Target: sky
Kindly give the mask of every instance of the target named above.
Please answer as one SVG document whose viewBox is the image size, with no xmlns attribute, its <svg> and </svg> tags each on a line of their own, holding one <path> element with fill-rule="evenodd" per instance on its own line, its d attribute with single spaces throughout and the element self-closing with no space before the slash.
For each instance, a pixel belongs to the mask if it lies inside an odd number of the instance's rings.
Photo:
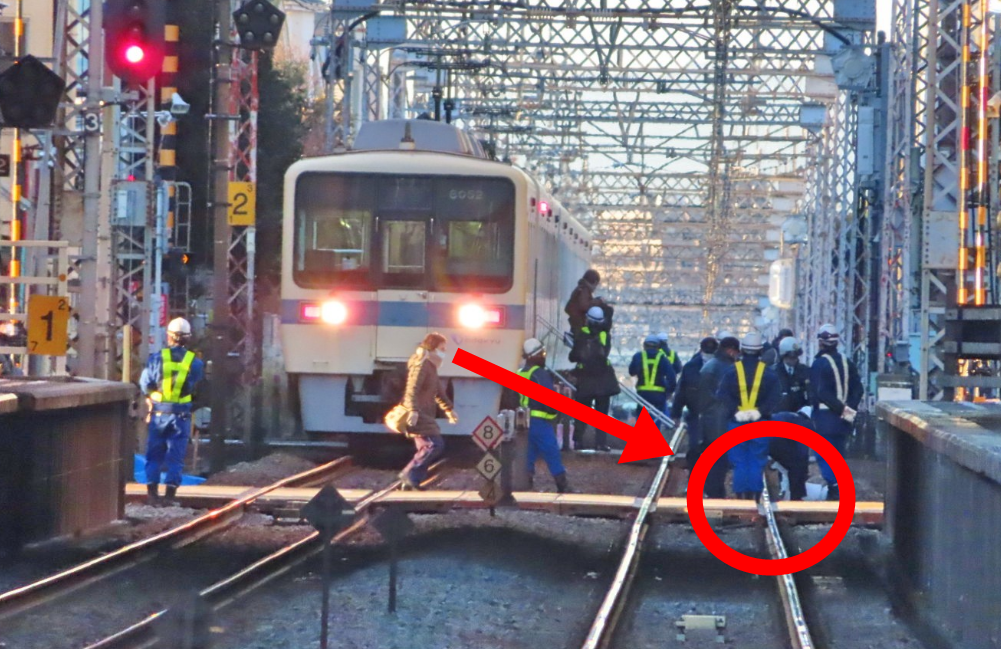
<svg viewBox="0 0 1001 649">
<path fill-rule="evenodd" d="M 890 31 L 889 27 L 891 18 L 892 0 L 875 0 L 876 4 L 877 18 L 877 29 L 886 32 L 888 35 Z"/>
</svg>

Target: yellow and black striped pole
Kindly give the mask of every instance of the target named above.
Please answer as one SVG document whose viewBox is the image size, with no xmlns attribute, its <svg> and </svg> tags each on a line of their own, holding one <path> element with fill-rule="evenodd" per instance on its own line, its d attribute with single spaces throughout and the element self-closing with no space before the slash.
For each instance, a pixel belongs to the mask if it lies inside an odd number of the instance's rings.
<svg viewBox="0 0 1001 649">
<path fill-rule="evenodd" d="M 176 206 L 175 183 L 177 176 L 176 166 L 177 122 L 172 119 L 162 126 L 159 152 L 157 162 L 161 179 L 167 184 L 168 194 L 168 205 L 166 223 L 166 229 L 169 241 L 173 231 Z M 165 55 L 161 74 L 160 97 L 161 110 L 170 112 L 173 96 L 177 90 L 179 27 L 175 24 L 167 24 L 165 28 Z"/>
</svg>

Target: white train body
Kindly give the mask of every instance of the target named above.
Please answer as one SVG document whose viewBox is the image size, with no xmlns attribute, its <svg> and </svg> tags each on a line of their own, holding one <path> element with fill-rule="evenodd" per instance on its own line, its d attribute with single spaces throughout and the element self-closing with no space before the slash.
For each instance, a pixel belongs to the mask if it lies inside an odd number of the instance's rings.
<svg viewBox="0 0 1001 649">
<path fill-rule="evenodd" d="M 534 180 L 518 168 L 471 155 L 389 148 L 350 152 L 301 160 L 290 167 L 285 178 L 282 275 L 282 336 L 286 370 L 298 383 L 303 428 L 310 433 L 383 433 L 382 415 L 401 398 L 407 360 L 427 332 L 438 331 L 447 337 L 450 352 L 460 347 L 508 369 L 518 369 L 525 338 L 546 333 L 536 316 L 555 324 L 566 320 L 561 308 L 591 259 L 591 236 Z M 480 420 L 497 412 L 502 388 L 446 361 L 439 371 L 462 422 L 457 427 L 441 423 L 444 434 L 470 434 Z M 417 123 L 424 135 L 442 133 L 443 124 Z M 551 364 L 562 368 L 568 362 L 552 355 L 556 341 L 549 340 Z"/>
</svg>

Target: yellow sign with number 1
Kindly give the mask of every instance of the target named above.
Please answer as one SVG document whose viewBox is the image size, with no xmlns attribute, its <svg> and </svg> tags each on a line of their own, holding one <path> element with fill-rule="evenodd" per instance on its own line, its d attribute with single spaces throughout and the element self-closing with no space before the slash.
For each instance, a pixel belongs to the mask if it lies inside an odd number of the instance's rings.
<svg viewBox="0 0 1001 649">
<path fill-rule="evenodd" d="M 228 186 L 228 223 L 232 226 L 254 226 L 256 221 L 256 185 L 252 182 L 241 182 L 229 181 Z"/>
<path fill-rule="evenodd" d="M 31 295 L 29 299 L 27 327 L 28 345 L 28 353 L 34 355 L 65 356 L 67 351 L 68 337 L 68 323 L 70 315 L 70 310 L 68 298 L 59 296 Z"/>
</svg>

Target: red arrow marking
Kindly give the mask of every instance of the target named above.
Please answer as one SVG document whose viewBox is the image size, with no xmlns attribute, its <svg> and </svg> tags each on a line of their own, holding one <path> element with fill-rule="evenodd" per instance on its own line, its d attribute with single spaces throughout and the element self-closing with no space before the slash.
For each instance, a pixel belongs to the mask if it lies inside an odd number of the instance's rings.
<svg viewBox="0 0 1001 649">
<path fill-rule="evenodd" d="M 644 407 L 634 427 L 599 412 L 492 363 L 460 348 L 456 352 L 452 362 L 474 373 L 544 404 L 627 442 L 619 461 L 623 463 L 666 456 L 675 454 Z"/>
</svg>

